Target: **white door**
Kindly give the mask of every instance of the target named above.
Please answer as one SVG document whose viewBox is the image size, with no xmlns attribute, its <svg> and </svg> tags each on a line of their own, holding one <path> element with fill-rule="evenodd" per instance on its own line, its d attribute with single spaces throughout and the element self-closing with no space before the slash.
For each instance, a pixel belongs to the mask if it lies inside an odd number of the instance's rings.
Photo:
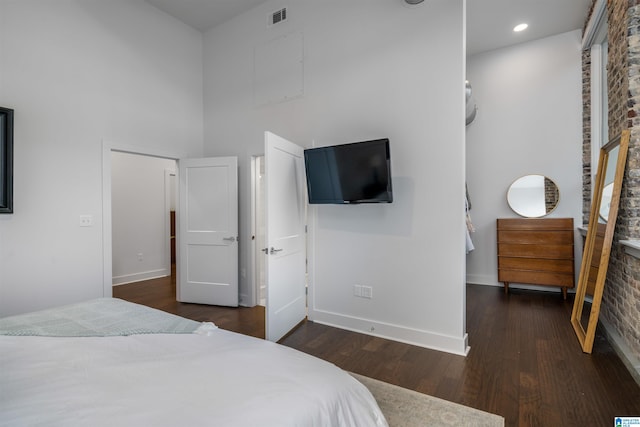
<svg viewBox="0 0 640 427">
<path fill-rule="evenodd" d="M 267 284 L 266 315 L 266 338 L 271 341 L 278 341 L 306 317 L 306 255 L 305 234 L 306 214 L 303 148 L 269 132 L 265 132 L 266 224 L 266 270 Z"/>
<path fill-rule="evenodd" d="M 217 158 L 183 159 L 178 161 L 179 177 L 179 208 L 177 214 L 178 230 L 177 279 L 176 292 L 178 301 L 196 303 L 227 306 L 238 306 L 238 224 L 237 157 L 221 157 Z"/>
</svg>

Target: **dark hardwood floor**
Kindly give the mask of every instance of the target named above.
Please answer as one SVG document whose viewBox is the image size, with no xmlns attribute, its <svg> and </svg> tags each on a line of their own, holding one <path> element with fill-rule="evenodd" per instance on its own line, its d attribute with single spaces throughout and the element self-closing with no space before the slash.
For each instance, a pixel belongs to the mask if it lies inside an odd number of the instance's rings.
<svg viewBox="0 0 640 427">
<path fill-rule="evenodd" d="M 220 328 L 264 339 L 265 333 L 264 307 L 259 306 L 251 308 L 243 307 L 233 308 L 176 302 L 176 296 L 175 271 L 171 276 L 123 285 L 113 286 L 113 297 L 122 299 L 158 309 L 197 321 L 208 321 L 213 322 Z"/>
<path fill-rule="evenodd" d="M 541 292 L 512 289 L 508 296 L 498 287 L 467 285 L 467 329 L 471 349 L 467 357 L 458 356 L 339 329 L 307 321 L 282 340 L 282 344 L 327 360 L 344 369 L 444 399 L 504 416 L 507 426 L 612 426 L 614 416 L 640 416 L 640 389 L 602 334 L 597 332 L 593 353 L 588 355 L 582 353 L 570 323 L 572 296 L 564 302 L 560 293 Z M 222 328 L 253 336 L 264 338 L 264 311 L 263 307 L 247 308 L 227 308 L 175 302 L 175 283 L 167 278 L 114 287 L 114 296 L 200 321 L 212 321 Z"/>
</svg>

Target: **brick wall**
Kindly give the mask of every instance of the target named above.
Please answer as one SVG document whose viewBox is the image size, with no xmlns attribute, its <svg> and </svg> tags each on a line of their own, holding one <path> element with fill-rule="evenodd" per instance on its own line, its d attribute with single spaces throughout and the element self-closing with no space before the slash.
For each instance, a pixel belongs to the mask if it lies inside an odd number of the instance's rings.
<svg viewBox="0 0 640 427">
<path fill-rule="evenodd" d="M 587 224 L 589 220 L 591 199 L 591 188 L 592 184 L 591 179 L 592 158 L 591 149 L 591 96 L 590 92 L 591 82 L 591 55 L 589 50 L 582 51 L 582 80 L 583 88 L 582 92 L 583 102 L 583 148 L 582 152 L 583 174 L 583 224 Z"/>
<path fill-rule="evenodd" d="M 608 121 L 610 138 L 615 136 L 625 129 L 631 129 L 631 137 L 620 203 L 619 212 L 601 309 L 601 315 L 615 330 L 636 357 L 640 357 L 640 260 L 625 253 L 624 247 L 619 244 L 619 240 L 640 239 L 640 0 L 607 0 L 609 53 L 608 58 L 608 92 L 609 117 Z M 583 92 L 584 102 L 584 128 L 583 191 L 585 201 L 589 199 L 591 184 L 589 177 L 591 168 L 590 143 L 591 138 L 589 122 L 590 109 L 588 93 L 590 82 L 588 70 L 589 56 L 587 52 L 583 56 L 583 81 L 586 87 Z M 587 219 L 590 199 L 585 205 Z"/>
</svg>

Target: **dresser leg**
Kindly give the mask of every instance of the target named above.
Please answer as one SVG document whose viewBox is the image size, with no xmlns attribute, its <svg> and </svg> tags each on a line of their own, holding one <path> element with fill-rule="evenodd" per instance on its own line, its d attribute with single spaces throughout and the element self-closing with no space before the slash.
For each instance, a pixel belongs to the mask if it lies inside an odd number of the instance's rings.
<svg viewBox="0 0 640 427">
<path fill-rule="evenodd" d="M 508 282 L 504 282 L 504 291 L 505 295 L 508 295 L 509 289 L 509 284 Z"/>
<path fill-rule="evenodd" d="M 568 289 L 567 287 L 563 287 L 562 289 L 563 299 L 566 300 L 567 298 L 567 289 Z"/>
</svg>

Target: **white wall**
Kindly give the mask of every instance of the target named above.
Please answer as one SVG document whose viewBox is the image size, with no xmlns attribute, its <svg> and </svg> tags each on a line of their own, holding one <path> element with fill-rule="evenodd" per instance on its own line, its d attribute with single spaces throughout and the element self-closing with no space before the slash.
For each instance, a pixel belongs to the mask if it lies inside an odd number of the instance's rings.
<svg viewBox="0 0 640 427">
<path fill-rule="evenodd" d="M 102 140 L 198 156 L 202 154 L 202 35 L 142 1 L 112 0 L 55 1 L 41 0 L 1 0 L 0 8 L 0 105 L 15 109 L 14 215 L 0 215 L 0 317 L 95 297 L 103 296 Z M 84 214 L 93 215 L 93 227 L 79 227 L 79 217 Z"/>
<path fill-rule="evenodd" d="M 283 2 L 272 0 L 205 34 L 205 155 L 239 155 L 241 272 L 250 268 L 249 156 L 263 152 L 263 131 L 269 130 L 306 147 L 390 137 L 395 203 L 388 205 L 334 206 L 312 207 L 311 286 L 309 317 L 314 320 L 364 332 L 370 332 L 391 338 L 458 353 L 466 352 L 464 314 L 465 308 L 464 209 L 464 94 L 465 60 L 464 0 L 432 0 L 411 8 L 403 0 L 340 0 Z M 292 32 L 301 32 L 304 42 L 304 96 L 286 102 L 254 107 L 253 49 Z M 266 14 L 287 4 L 289 20 L 282 25 L 266 28 Z M 353 297 L 353 284 L 372 286 L 373 300 Z M 249 295 L 250 278 L 248 274 L 240 277 L 241 299 Z"/>
<path fill-rule="evenodd" d="M 476 119 L 468 126 L 466 147 L 468 187 L 472 204 L 471 216 L 476 232 L 471 235 L 476 249 L 467 256 L 467 280 L 471 283 L 497 285 L 496 218 L 519 217 L 508 206 L 506 196 L 509 187 L 518 177 L 529 174 L 543 174 L 556 182 L 560 191 L 559 206 L 548 217 L 572 217 L 576 228 L 582 224 L 582 87 L 580 38 L 582 33 L 578 30 L 522 44 L 471 56 L 467 61 L 467 77 L 471 83 L 478 108 Z M 576 236 L 575 244 L 576 270 L 577 275 L 582 246 L 580 237 Z"/>
<path fill-rule="evenodd" d="M 169 212 L 171 201 L 170 183 L 166 176 L 168 170 L 176 173 L 176 162 L 172 160 L 117 152 L 111 154 L 112 186 L 112 264 L 113 284 L 120 284 L 170 275 Z"/>
</svg>

